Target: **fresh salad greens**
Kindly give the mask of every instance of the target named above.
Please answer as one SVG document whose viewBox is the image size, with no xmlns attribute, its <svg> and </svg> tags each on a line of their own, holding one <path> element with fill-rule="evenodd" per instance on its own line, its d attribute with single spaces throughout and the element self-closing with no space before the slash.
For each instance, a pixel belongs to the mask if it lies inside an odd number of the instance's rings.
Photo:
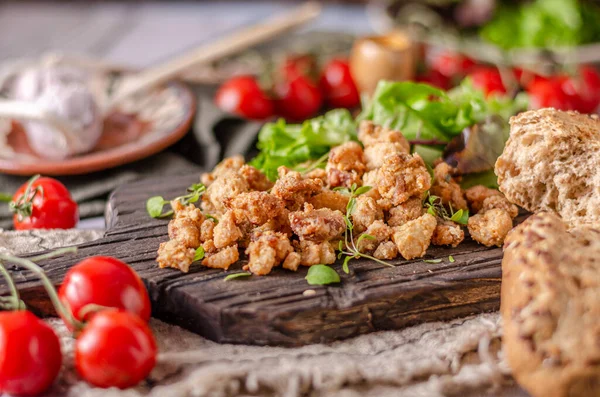
<svg viewBox="0 0 600 397">
<path fill-rule="evenodd" d="M 328 153 L 331 147 L 337 146 L 348 141 L 357 139 L 357 126 L 349 111 L 342 109 L 336 109 L 316 118 L 307 120 L 301 124 L 288 124 L 282 119 L 274 123 L 268 123 L 261 130 L 258 137 L 258 148 L 262 152 L 252 161 L 252 165 L 261 170 L 272 180 L 277 179 L 277 167 L 282 166 L 287 166 L 291 168 L 311 160 L 316 159 Z"/>
<path fill-rule="evenodd" d="M 447 92 L 425 84 L 410 82 L 380 82 L 372 98 L 364 104 L 362 113 L 355 120 L 347 110 L 339 109 L 331 111 L 322 116 L 308 120 L 301 124 L 288 124 L 283 120 L 266 124 L 259 133 L 258 140 L 259 155 L 252 161 L 252 165 L 264 172 L 270 180 L 277 179 L 277 167 L 282 166 L 303 170 L 311 166 L 324 165 L 323 160 L 331 148 L 351 140 L 357 140 L 357 122 L 363 120 L 371 120 L 375 123 L 401 131 L 405 137 L 415 145 L 414 150 L 430 161 L 440 157 L 445 145 L 467 128 L 483 121 L 489 116 L 496 115 L 506 120 L 510 116 L 527 107 L 526 95 L 518 95 L 515 99 L 494 97 L 486 98 L 483 92 L 474 87 L 467 78 L 461 85 Z"/>
<path fill-rule="evenodd" d="M 550 47 L 573 46 L 600 41 L 600 7 L 592 1 L 578 0 L 535 0 L 524 4 L 519 5 L 512 2 L 505 2 L 500 5 L 493 20 L 488 23 L 481 29 L 480 34 L 483 39 L 504 49 L 521 48 L 541 48 Z"/>
<path fill-rule="evenodd" d="M 474 88 L 469 79 L 465 79 L 460 85 L 446 93 L 441 90 L 422 83 L 404 82 L 400 83 L 381 81 L 378 86 L 371 101 L 367 105 L 358 119 L 371 120 L 377 124 L 384 125 L 402 132 L 409 141 L 421 140 L 426 141 L 431 140 L 447 142 L 459 134 L 466 128 L 482 121 L 491 114 L 498 114 L 505 118 L 515 113 L 517 109 L 526 107 L 526 99 L 522 96 L 518 96 L 516 100 L 493 97 L 487 99 L 482 91 Z"/>
</svg>

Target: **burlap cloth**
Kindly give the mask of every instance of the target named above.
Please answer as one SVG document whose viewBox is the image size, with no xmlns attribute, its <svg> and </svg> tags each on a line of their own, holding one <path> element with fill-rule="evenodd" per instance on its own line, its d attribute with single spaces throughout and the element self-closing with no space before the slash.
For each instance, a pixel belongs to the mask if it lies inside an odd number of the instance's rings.
<svg viewBox="0 0 600 397">
<path fill-rule="evenodd" d="M 59 381 L 49 395 L 86 397 L 97 396 L 235 396 L 254 395 L 277 396 L 434 396 L 458 395 L 481 396 L 525 396 L 514 387 L 499 347 L 501 328 L 497 312 L 449 321 L 428 323 L 398 331 L 377 332 L 330 344 L 321 344 L 295 348 L 285 348 L 236 345 L 220 345 L 180 328 L 152 319 L 151 324 L 160 348 L 159 363 L 147 381 L 136 388 L 124 391 L 93 388 L 78 378 L 73 368 L 73 340 L 59 319 L 48 320 L 61 337 L 65 357 L 64 367 Z M 80 243 L 101 237 L 102 231 L 62 231 L 0 232 L 0 250 L 8 250 L 18 254 Z"/>
</svg>

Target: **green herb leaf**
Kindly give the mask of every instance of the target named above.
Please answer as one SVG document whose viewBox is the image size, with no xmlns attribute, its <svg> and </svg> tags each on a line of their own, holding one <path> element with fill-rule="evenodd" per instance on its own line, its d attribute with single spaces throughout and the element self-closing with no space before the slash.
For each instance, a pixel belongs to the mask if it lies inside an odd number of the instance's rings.
<svg viewBox="0 0 600 397">
<path fill-rule="evenodd" d="M 167 202 L 160 196 L 156 196 L 149 198 L 146 203 L 146 208 L 149 215 L 153 218 L 157 218 L 161 217 L 163 208 L 164 206 Z"/>
<path fill-rule="evenodd" d="M 347 205 L 347 213 L 348 217 L 352 215 L 354 213 L 356 206 L 356 198 L 354 197 L 352 197 L 349 201 Z"/>
<path fill-rule="evenodd" d="M 448 257 L 450 263 L 454 263 L 455 261 L 454 257 L 451 255 Z"/>
<path fill-rule="evenodd" d="M 336 271 L 332 268 L 328 266 L 324 265 L 314 265 L 309 268 L 306 278 L 308 284 L 313 285 L 323 285 L 335 283 L 340 283 L 340 278 Z"/>
<path fill-rule="evenodd" d="M 345 193 L 350 194 L 350 192 L 348 188 L 344 186 L 339 186 L 334 188 L 331 190 Z"/>
<path fill-rule="evenodd" d="M 355 257 L 351 256 L 346 256 L 343 263 L 343 268 L 342 266 L 343 271 L 347 274 L 349 274 L 349 261 Z"/>
<path fill-rule="evenodd" d="M 467 210 L 462 210 L 462 209 L 455 212 L 454 212 L 450 218 L 451 221 L 458 223 L 462 225 L 467 225 L 469 217 L 469 211 Z"/>
<path fill-rule="evenodd" d="M 198 261 L 204 258 L 205 254 L 204 248 L 201 246 L 200 246 L 195 250 L 194 262 Z"/>
<path fill-rule="evenodd" d="M 437 214 L 434 208 L 434 206 L 428 206 L 427 213 L 433 216 L 437 216 Z"/>
<path fill-rule="evenodd" d="M 207 214 L 204 216 L 208 219 L 212 221 L 216 224 L 218 224 L 218 222 L 219 222 L 217 218 L 211 215 Z"/>
<path fill-rule="evenodd" d="M 362 186 L 357 189 L 356 190 L 354 194 L 355 196 L 359 196 L 372 190 L 372 186 Z"/>
<path fill-rule="evenodd" d="M 189 192 L 200 193 L 204 192 L 206 190 L 206 186 L 204 184 L 200 183 L 195 183 L 188 187 L 187 189 Z"/>
<path fill-rule="evenodd" d="M 348 229 L 353 229 L 353 225 L 347 216 L 344 216 L 344 218 L 346 225 Z"/>
<path fill-rule="evenodd" d="M 229 275 L 224 278 L 224 281 L 227 281 L 239 278 L 243 278 L 248 277 L 252 275 L 252 273 L 248 272 L 239 272 L 241 273 L 237 273 L 231 274 Z"/>
<path fill-rule="evenodd" d="M 423 262 L 434 264 L 440 263 L 443 261 L 440 259 L 432 259 L 430 260 L 423 260 Z"/>
<path fill-rule="evenodd" d="M 338 249 L 339 251 L 343 251 L 343 242 L 344 241 L 340 240 L 338 245 Z"/>
<path fill-rule="evenodd" d="M 358 238 L 356 244 L 358 246 L 360 246 L 360 242 L 365 239 L 372 240 L 376 240 L 376 237 L 365 233 L 362 233 Z"/>
</svg>

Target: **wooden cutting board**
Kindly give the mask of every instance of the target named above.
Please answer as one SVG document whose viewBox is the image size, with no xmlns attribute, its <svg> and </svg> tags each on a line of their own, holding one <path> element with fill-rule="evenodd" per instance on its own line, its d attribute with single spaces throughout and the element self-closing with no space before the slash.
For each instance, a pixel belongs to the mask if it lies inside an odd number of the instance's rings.
<svg viewBox="0 0 600 397">
<path fill-rule="evenodd" d="M 103 239 L 81 245 L 77 253 L 45 261 L 40 263 L 55 284 L 59 284 L 69 268 L 83 258 L 94 255 L 111 255 L 129 263 L 143 279 L 150 293 L 154 316 L 189 329 L 217 342 L 292 346 L 336 340 L 374 331 L 396 329 L 422 322 L 447 319 L 499 309 L 502 251 L 498 248 L 488 249 L 468 239 L 455 249 L 430 247 L 426 258 L 410 261 L 394 260 L 395 269 L 365 260 L 352 260 L 350 275 L 343 274 L 340 264 L 334 265 L 343 282 L 333 286 L 309 286 L 305 279 L 307 268 L 303 267 L 296 273 L 278 268 L 268 276 L 223 281 L 229 273 L 196 265 L 186 274 L 170 269 L 159 269 L 155 262 L 156 252 L 160 243 L 167 240 L 167 220 L 150 219 L 145 210 L 145 201 L 149 196 L 160 195 L 169 198 L 179 195 L 192 183 L 198 181 L 198 174 L 160 179 L 149 179 L 121 187 L 112 194 L 106 212 L 107 232 Z M 53 309 L 38 280 L 28 272 L 15 270 L 13 274 L 24 299 L 31 309 L 41 314 L 53 314 Z M 441 258 L 441 263 L 426 263 L 423 259 Z M 233 266 L 229 271 L 241 271 L 241 263 Z M 3 282 L 0 293 L 6 294 L 7 290 Z M 449 260 L 449 254 L 456 260 L 452 264 Z"/>
</svg>

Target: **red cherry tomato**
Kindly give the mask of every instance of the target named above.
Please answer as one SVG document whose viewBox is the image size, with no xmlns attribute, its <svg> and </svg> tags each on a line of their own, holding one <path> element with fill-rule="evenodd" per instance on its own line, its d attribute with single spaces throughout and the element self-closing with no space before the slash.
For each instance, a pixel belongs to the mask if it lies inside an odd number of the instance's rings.
<svg viewBox="0 0 600 397">
<path fill-rule="evenodd" d="M 271 117 L 274 113 L 274 107 L 272 101 L 260 87 L 256 79 L 251 76 L 239 76 L 231 79 L 224 83 L 219 89 L 216 94 L 215 99 L 217 106 L 223 110 L 246 118 L 260 120 Z"/>
<path fill-rule="evenodd" d="M 300 121 L 309 118 L 318 112 L 322 105 L 323 99 L 319 88 L 306 76 L 294 73 L 291 73 L 288 77 L 279 82 L 275 87 L 275 91 L 279 99 L 276 102 L 276 107 L 279 114 L 285 118 L 292 121 Z"/>
<path fill-rule="evenodd" d="M 81 377 L 93 385 L 100 387 L 117 387 L 122 389 L 134 386 L 147 377 L 155 365 L 157 352 L 156 342 L 148 325 L 136 315 L 128 312 L 111 309 L 99 312 L 91 319 L 77 339 L 75 349 L 75 360 L 76 368 Z"/>
<path fill-rule="evenodd" d="M 484 91 L 486 95 L 498 94 L 503 95 L 507 93 L 506 87 L 505 87 L 500 73 L 497 68 L 489 67 L 478 67 L 470 73 L 470 76 L 474 86 Z"/>
<path fill-rule="evenodd" d="M 544 80 L 537 80 L 531 83 L 527 91 L 530 98 L 530 106 L 535 109 L 551 107 L 561 110 L 573 110 L 576 106 L 574 95 L 568 95 L 564 90 L 564 85 L 567 79 L 565 76 L 559 76 Z"/>
<path fill-rule="evenodd" d="M 27 198 L 22 199 L 29 184 L 28 182 L 21 186 L 13 196 L 13 203 L 22 204 L 16 208 L 16 212 L 13 218 L 13 223 L 16 230 L 39 229 L 66 229 L 73 228 L 77 223 L 79 219 L 78 206 L 72 199 L 70 194 L 66 187 L 61 183 L 53 178 L 42 177 L 35 180 L 30 187 L 30 192 Z M 31 200 L 34 197 L 29 211 L 27 208 L 26 202 Z"/>
<path fill-rule="evenodd" d="M 42 393 L 51 386 L 58 374 L 62 361 L 62 355 L 58 338 L 50 327 L 30 312 L 26 311 L 0 312 L 0 392 L 17 395 L 34 395 Z"/>
<path fill-rule="evenodd" d="M 351 74 L 349 65 L 346 60 L 338 59 L 333 59 L 325 65 L 320 80 L 320 87 L 328 106 L 332 108 L 352 108 L 357 107 L 360 103 L 360 96 L 357 88 Z"/>
<path fill-rule="evenodd" d="M 318 74 L 318 70 L 316 60 L 314 56 L 310 55 L 302 54 L 304 55 L 295 55 L 286 57 L 283 63 L 282 68 L 282 74 L 284 78 L 288 79 L 292 76 L 302 75 L 307 76 L 311 78 L 316 76 Z"/>
<path fill-rule="evenodd" d="M 548 78 L 527 70 L 526 70 L 517 67 L 513 69 L 513 73 L 518 82 L 521 87 L 527 88 L 535 82 L 542 80 L 547 80 Z"/>
<path fill-rule="evenodd" d="M 562 88 L 565 93 L 571 97 L 574 104 L 574 110 L 584 113 L 592 113 L 596 111 L 600 103 L 600 75 L 595 68 L 588 66 L 584 66 L 579 69 L 578 74 L 570 78 L 565 77 Z"/>
<path fill-rule="evenodd" d="M 444 52 L 433 59 L 431 66 L 431 69 L 451 79 L 457 78 L 460 79 L 468 74 L 476 65 L 475 61 L 468 57 L 461 54 L 450 52 Z"/>
<path fill-rule="evenodd" d="M 448 77 L 443 75 L 439 72 L 434 70 L 429 70 L 428 72 L 422 75 L 417 77 L 416 81 L 434 86 L 443 90 L 447 90 L 451 88 L 451 79 Z"/>
<path fill-rule="evenodd" d="M 93 304 L 121 309 L 135 314 L 145 321 L 149 320 L 151 312 L 151 305 L 147 291 L 142 281 L 135 271 L 122 261 L 112 257 L 97 256 L 88 258 L 78 263 L 68 271 L 58 292 L 61 301 L 67 303 L 75 318 L 81 321 L 90 319 L 93 312 L 82 315 L 81 311 L 86 305 Z"/>
</svg>

